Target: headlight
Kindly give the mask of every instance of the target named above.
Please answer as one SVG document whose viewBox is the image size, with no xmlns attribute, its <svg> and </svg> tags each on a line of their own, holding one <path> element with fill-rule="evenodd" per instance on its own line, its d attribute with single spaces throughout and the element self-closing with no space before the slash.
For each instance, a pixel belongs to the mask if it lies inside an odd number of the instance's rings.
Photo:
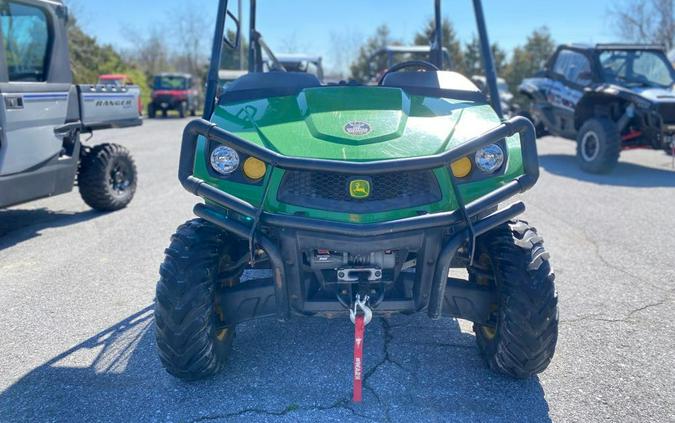
<svg viewBox="0 0 675 423">
<path fill-rule="evenodd" d="M 217 172 L 222 175 L 228 176 L 238 169 L 240 162 L 239 156 L 236 151 L 231 148 L 224 146 L 216 147 L 211 154 L 210 161 L 212 168 Z"/>
<path fill-rule="evenodd" d="M 478 168 L 484 173 L 491 174 L 501 168 L 504 163 L 504 152 L 500 146 L 493 144 L 478 150 L 475 156 L 475 162 Z"/>
</svg>

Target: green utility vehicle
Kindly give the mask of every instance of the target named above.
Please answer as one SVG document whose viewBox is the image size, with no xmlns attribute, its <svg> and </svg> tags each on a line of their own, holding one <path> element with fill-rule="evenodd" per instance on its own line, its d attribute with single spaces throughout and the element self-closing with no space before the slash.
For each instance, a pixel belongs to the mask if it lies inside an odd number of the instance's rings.
<svg viewBox="0 0 675 423">
<path fill-rule="evenodd" d="M 219 64 L 223 47 L 236 48 L 240 37 L 224 38 L 224 33 L 239 34 L 239 23 L 225 0 L 220 0 L 204 117 L 188 123 L 183 136 L 178 178 L 185 189 L 205 200 L 193 209 L 198 218 L 182 225 L 172 239 L 160 271 L 156 300 L 156 338 L 162 363 L 171 375 L 190 380 L 210 376 L 223 368 L 234 338 L 236 325 L 256 318 L 275 317 L 282 322 L 294 316 L 349 317 L 357 304 L 376 315 L 426 313 L 431 318 L 462 318 L 473 322 L 478 348 L 491 369 L 521 379 L 545 370 L 555 351 L 558 321 L 557 297 L 548 255 L 536 230 L 517 218 L 525 209 L 522 202 L 497 207 L 535 185 L 539 175 L 534 126 L 525 118 L 501 120 L 496 78 L 480 0 L 474 1 L 492 106 L 472 82 L 457 73 L 439 71 L 443 66 L 440 0 L 435 0 L 436 33 L 432 41 L 431 62 L 417 61 L 393 65 L 375 87 L 345 83 L 323 86 L 311 73 L 263 72 L 262 51 L 274 58 L 256 28 L 256 0 L 250 2 L 249 73 L 233 82 L 216 98 Z M 461 269 L 467 278 L 449 277 L 450 269 Z M 237 27 L 225 32 L 226 23 Z"/>
</svg>

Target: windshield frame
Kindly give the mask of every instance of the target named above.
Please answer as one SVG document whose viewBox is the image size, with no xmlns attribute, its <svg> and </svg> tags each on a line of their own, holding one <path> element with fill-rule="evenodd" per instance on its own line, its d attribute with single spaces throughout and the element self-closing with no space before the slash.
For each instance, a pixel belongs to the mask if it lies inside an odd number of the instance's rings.
<svg viewBox="0 0 675 423">
<path fill-rule="evenodd" d="M 634 85 L 653 88 L 672 88 L 675 84 L 675 71 L 672 64 L 668 59 L 662 50 L 654 49 L 641 49 L 619 48 L 608 48 L 606 49 L 599 49 L 596 54 L 598 66 L 602 80 L 610 83 L 614 83 L 618 85 Z M 649 79 L 647 83 L 637 80 L 633 80 L 626 78 L 618 78 L 607 73 L 603 64 L 602 55 L 614 52 L 626 53 L 630 56 L 626 61 L 626 65 L 632 67 L 635 60 L 635 54 L 653 54 L 655 58 L 660 59 L 662 63 L 666 66 L 669 72 L 671 81 L 669 85 L 664 85 L 656 81 Z"/>
</svg>

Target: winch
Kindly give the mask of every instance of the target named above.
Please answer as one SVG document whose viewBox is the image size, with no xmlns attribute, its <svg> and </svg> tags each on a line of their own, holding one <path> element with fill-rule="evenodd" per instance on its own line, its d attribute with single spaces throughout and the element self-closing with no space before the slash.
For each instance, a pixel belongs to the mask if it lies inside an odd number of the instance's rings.
<svg viewBox="0 0 675 423">
<path fill-rule="evenodd" d="M 336 283 L 352 283 L 367 282 L 374 283 L 381 282 L 383 278 L 384 270 L 390 270 L 396 268 L 396 252 L 391 250 L 374 252 L 364 255 L 356 255 L 345 252 L 338 252 L 325 249 L 313 250 L 310 261 L 310 268 L 315 271 L 335 271 Z"/>
</svg>

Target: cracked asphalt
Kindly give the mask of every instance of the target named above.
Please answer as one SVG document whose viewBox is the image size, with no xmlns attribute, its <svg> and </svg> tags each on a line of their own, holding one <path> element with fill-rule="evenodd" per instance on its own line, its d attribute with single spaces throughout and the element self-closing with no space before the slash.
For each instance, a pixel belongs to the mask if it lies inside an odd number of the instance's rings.
<svg viewBox="0 0 675 423">
<path fill-rule="evenodd" d="M 351 404 L 351 363 L 353 327 L 347 320 L 298 319 L 282 324 L 270 319 L 240 325 L 229 364 L 222 374 L 208 381 L 189 383 L 178 382 L 163 371 L 157 357 L 153 337 L 152 302 L 161 256 L 175 227 L 191 217 L 195 199 L 180 188 L 175 176 L 181 130 L 187 121 L 149 121 L 141 128 L 98 133 L 95 142 L 113 141 L 129 146 L 137 160 L 141 179 L 136 199 L 128 209 L 110 215 L 90 211 L 75 193 L 11 208 L 0 212 L 0 421 L 125 421 L 213 422 L 318 421 L 390 421 L 675 422 L 675 174 L 669 157 L 658 151 L 628 151 L 613 175 L 595 176 L 580 173 L 575 164 L 573 142 L 548 137 L 539 141 L 543 174 L 538 187 L 524 196 L 528 209 L 525 217 L 543 233 L 557 275 L 561 320 L 558 350 L 550 368 L 540 376 L 519 382 L 490 373 L 479 357 L 469 322 L 451 320 L 431 321 L 424 315 L 375 320 L 366 330 L 364 404 Z"/>
</svg>

